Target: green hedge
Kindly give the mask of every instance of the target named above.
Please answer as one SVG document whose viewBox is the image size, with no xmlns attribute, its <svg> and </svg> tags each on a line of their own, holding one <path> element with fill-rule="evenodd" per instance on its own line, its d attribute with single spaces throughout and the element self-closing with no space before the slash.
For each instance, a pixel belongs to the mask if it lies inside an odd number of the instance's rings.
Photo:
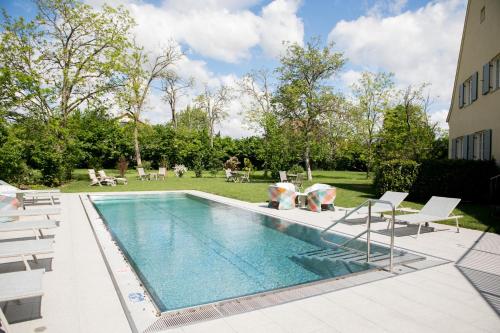
<svg viewBox="0 0 500 333">
<path fill-rule="evenodd" d="M 417 177 L 419 165 L 415 161 L 407 160 L 391 160 L 380 164 L 377 168 L 375 175 L 374 184 L 377 194 L 381 195 L 387 191 L 394 191 L 409 192 Z"/>
<path fill-rule="evenodd" d="M 494 161 L 447 160 L 425 160 L 418 164 L 414 161 L 406 160 L 393 160 L 379 164 L 377 169 L 374 182 L 376 192 L 380 195 L 387 191 L 400 191 L 409 192 L 409 198 L 413 200 L 426 202 L 433 195 L 459 198 L 465 201 L 484 203 L 488 202 L 489 188 L 489 179 L 500 172 Z"/>
<path fill-rule="evenodd" d="M 417 200 L 428 200 L 431 195 L 461 198 L 464 201 L 486 203 L 489 195 L 489 179 L 500 172 L 494 161 L 447 160 L 426 160 L 420 165 L 418 175 L 410 192 L 411 198 Z"/>
</svg>

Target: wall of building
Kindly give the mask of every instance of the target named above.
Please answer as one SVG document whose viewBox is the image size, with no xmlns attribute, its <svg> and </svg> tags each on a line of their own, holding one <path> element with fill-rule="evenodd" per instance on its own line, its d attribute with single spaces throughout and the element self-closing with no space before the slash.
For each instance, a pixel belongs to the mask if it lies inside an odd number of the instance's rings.
<svg viewBox="0 0 500 333">
<path fill-rule="evenodd" d="M 482 95 L 483 65 L 500 55 L 500 0 L 470 0 L 468 6 L 468 10 L 462 45 L 450 114 L 448 119 L 450 140 L 450 158 L 452 158 L 452 142 L 454 138 L 472 134 L 476 132 L 491 129 L 491 154 L 500 164 L 500 89 L 493 88 L 487 95 Z M 459 109 L 459 86 L 471 76 L 478 72 L 477 100 Z M 485 20 L 480 24 L 481 10 L 484 6 L 485 10 Z"/>
</svg>

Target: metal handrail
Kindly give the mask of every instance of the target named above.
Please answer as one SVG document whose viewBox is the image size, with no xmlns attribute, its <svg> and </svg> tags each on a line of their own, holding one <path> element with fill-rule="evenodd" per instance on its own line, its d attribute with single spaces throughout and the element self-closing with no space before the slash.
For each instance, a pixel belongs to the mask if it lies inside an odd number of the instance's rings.
<svg viewBox="0 0 500 333">
<path fill-rule="evenodd" d="M 395 214 L 396 208 L 391 202 L 383 200 L 373 199 L 369 199 L 364 202 L 349 212 L 344 216 L 327 227 L 320 233 L 320 238 L 327 243 L 340 247 L 345 248 L 346 245 L 362 236 L 362 235 L 367 234 L 367 242 L 366 261 L 370 263 L 371 241 L 371 231 L 372 207 L 373 203 L 379 203 L 386 204 L 390 206 L 392 211 L 391 231 L 390 250 L 390 271 L 393 272 L 394 243 L 395 231 Z M 339 223 L 343 222 L 350 216 L 365 206 L 368 206 L 368 221 L 365 230 L 352 238 L 340 244 L 338 244 L 329 240 L 324 237 L 327 232 Z M 348 249 L 353 250 L 359 252 L 364 252 L 356 249 L 350 248 Z"/>
</svg>

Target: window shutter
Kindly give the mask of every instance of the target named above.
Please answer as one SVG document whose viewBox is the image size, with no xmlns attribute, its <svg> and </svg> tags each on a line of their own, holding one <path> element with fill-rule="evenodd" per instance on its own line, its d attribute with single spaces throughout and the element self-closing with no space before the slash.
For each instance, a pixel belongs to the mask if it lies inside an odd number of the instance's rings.
<svg viewBox="0 0 500 333">
<path fill-rule="evenodd" d="M 471 100 L 472 102 L 476 100 L 477 100 L 478 94 L 478 72 L 475 72 L 472 77 L 471 84 Z"/>
<path fill-rule="evenodd" d="M 490 89 L 490 66 L 488 62 L 487 64 L 483 65 L 483 75 L 482 90 L 482 94 L 484 95 L 488 94 L 488 93 Z"/>
<path fill-rule="evenodd" d="M 467 135 L 467 154 L 466 159 L 471 160 L 475 159 L 474 158 L 474 136 L 472 133 L 471 135 Z"/>
<path fill-rule="evenodd" d="M 459 108 L 462 108 L 464 105 L 464 85 L 463 83 L 459 85 Z"/>
<path fill-rule="evenodd" d="M 489 130 L 485 130 L 483 133 L 483 154 L 482 159 L 485 160 L 491 160 L 491 153 L 492 135 L 492 131 L 490 128 Z"/>
<path fill-rule="evenodd" d="M 450 158 L 452 159 L 456 159 L 457 158 L 457 154 L 456 150 L 457 146 L 457 139 L 453 139 L 452 141 L 451 139 L 451 154 Z"/>
</svg>

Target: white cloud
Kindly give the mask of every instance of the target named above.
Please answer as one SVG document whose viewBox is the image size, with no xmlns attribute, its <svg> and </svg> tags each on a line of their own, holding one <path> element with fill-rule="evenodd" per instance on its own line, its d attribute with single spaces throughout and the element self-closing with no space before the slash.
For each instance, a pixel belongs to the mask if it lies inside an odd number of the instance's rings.
<svg viewBox="0 0 500 333">
<path fill-rule="evenodd" d="M 256 0 L 248 0 L 240 2 L 235 0 L 213 0 L 201 3 L 193 0 L 181 1 L 166 1 L 161 7 L 139 2 L 128 3 L 127 7 L 138 24 L 135 35 L 138 41 L 150 49 L 156 47 L 159 43 L 171 38 L 185 45 L 200 55 L 227 62 L 236 63 L 241 60 L 250 58 L 252 48 L 259 46 L 267 56 L 277 57 L 282 49 L 282 41 L 286 40 L 301 43 L 304 35 L 302 20 L 295 15 L 299 7 L 299 0 L 274 0 L 262 9 L 261 15 L 256 15 L 246 7 L 256 4 Z M 101 0 L 88 0 L 94 2 Z"/>
<path fill-rule="evenodd" d="M 415 85 L 426 82 L 431 84 L 430 89 L 431 95 L 438 104 L 449 103 L 451 96 L 465 11 L 464 1 L 459 0 L 447 0 L 438 2 L 431 2 L 425 6 L 415 11 L 407 11 L 401 14 L 389 17 L 369 16 L 364 16 L 352 21 L 339 21 L 329 34 L 329 40 L 336 42 L 338 48 L 344 52 L 352 65 L 373 70 L 381 70 L 393 72 L 397 86 L 402 86 L 411 84 Z"/>
<path fill-rule="evenodd" d="M 441 109 L 435 111 L 430 114 L 430 118 L 432 122 L 437 123 L 439 127 L 444 129 L 448 129 L 448 125 L 446 121 L 447 116 L 448 112 L 448 109 Z"/>
<path fill-rule="evenodd" d="M 299 1 L 289 0 L 291 1 L 281 0 L 275 0 L 262 9 L 262 18 L 260 36 L 261 39 L 260 44 L 265 53 L 272 57 L 278 57 L 284 49 L 283 41 L 298 42 L 296 43 L 302 44 L 304 33 L 304 28 L 302 20 L 295 15 L 300 4 Z"/>
<path fill-rule="evenodd" d="M 158 6 L 146 3 L 140 0 L 111 0 L 114 6 L 122 4 L 128 9 L 137 24 L 133 32 L 137 43 L 153 54 L 158 54 L 162 46 L 173 40 L 187 51 L 185 56 L 176 65 L 176 69 L 182 78 L 194 77 L 196 84 L 178 103 L 177 109 L 181 110 L 197 95 L 201 93 L 204 83 L 213 88 L 223 83 L 232 87 L 238 79 L 235 75 L 222 76 L 209 70 L 205 61 L 192 59 L 193 54 L 230 63 L 234 63 L 251 58 L 253 49 L 259 47 L 267 57 L 278 57 L 283 49 L 283 41 L 297 42 L 302 45 L 304 30 L 302 20 L 296 15 L 300 5 L 300 0 L 275 0 L 262 7 L 260 15 L 248 9 L 263 2 L 259 0 L 208 0 L 204 1 L 192 0 L 167 0 Z M 255 134 L 245 128 L 241 114 L 242 106 L 241 99 L 237 99 L 227 108 L 230 116 L 220 127 L 221 134 L 238 137 Z M 162 100 L 160 91 L 156 89 L 151 92 L 147 105 L 148 111 L 144 115 L 153 123 L 163 122 L 171 118 L 169 106 Z M 92 6 L 101 6 L 105 0 L 86 0 Z"/>
<path fill-rule="evenodd" d="M 378 0 L 368 11 L 368 16 L 382 16 L 386 13 L 394 15 L 400 14 L 407 5 L 408 0 Z"/>
</svg>

